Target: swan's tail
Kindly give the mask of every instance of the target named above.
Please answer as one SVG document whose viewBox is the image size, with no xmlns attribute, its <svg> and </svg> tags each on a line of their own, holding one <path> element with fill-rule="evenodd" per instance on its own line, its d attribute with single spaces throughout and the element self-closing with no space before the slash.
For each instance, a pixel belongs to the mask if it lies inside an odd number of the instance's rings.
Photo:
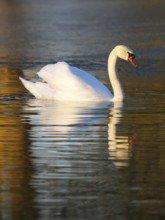
<svg viewBox="0 0 165 220">
<path fill-rule="evenodd" d="M 40 98 L 39 88 L 38 90 L 36 83 L 31 82 L 20 77 L 19 78 L 26 89 L 31 93 L 32 93 L 32 96 L 33 94 L 36 98 Z"/>
<path fill-rule="evenodd" d="M 33 83 L 24 79 L 20 77 L 19 78 L 24 86 L 25 88 L 29 90 L 29 86 L 31 86 L 35 83 Z"/>
<path fill-rule="evenodd" d="M 54 93 L 52 89 L 48 86 L 48 84 L 40 82 L 38 82 L 34 83 L 24 79 L 20 77 L 19 78 L 26 89 L 37 98 L 40 99 L 53 99 L 54 97 Z"/>
</svg>

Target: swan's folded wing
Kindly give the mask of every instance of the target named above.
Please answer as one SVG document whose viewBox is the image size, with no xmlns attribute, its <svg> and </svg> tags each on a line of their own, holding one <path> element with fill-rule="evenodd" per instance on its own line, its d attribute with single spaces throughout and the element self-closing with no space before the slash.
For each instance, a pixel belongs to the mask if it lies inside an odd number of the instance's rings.
<svg viewBox="0 0 165 220">
<path fill-rule="evenodd" d="M 67 63 L 63 62 L 59 62 L 56 64 L 51 64 L 44 67 L 38 73 L 39 77 L 40 77 L 45 81 L 46 81 L 51 88 L 58 93 L 62 94 L 69 99 L 69 96 L 71 99 L 81 97 L 81 99 L 87 99 L 88 95 L 91 100 L 92 100 L 92 96 L 95 100 L 96 98 L 101 99 L 107 99 L 112 97 L 112 96 L 109 90 L 98 80 L 95 77 L 88 73 L 82 70 L 75 67 L 69 66 Z"/>
<path fill-rule="evenodd" d="M 63 90 L 73 91 L 76 87 L 78 85 L 78 81 L 75 75 L 71 72 L 70 67 L 67 63 L 63 62 L 59 62 L 55 64 L 51 64 L 47 65 L 41 69 L 38 73 L 38 76 L 41 78 L 50 85 L 50 87 L 54 89 L 56 91 L 65 91 Z"/>
</svg>

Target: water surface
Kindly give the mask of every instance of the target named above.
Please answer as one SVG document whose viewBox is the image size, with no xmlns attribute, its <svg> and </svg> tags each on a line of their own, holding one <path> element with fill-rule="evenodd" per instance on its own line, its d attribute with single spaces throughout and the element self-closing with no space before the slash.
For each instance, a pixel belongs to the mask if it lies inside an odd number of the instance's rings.
<svg viewBox="0 0 165 220">
<path fill-rule="evenodd" d="M 152 0 L 149 4 L 143 1 L 133 2 L 128 0 L 122 1 L 62 1 L 46 1 L 19 0 L 9 2 L 1 1 L 0 8 L 0 147 L 0 218 L 5 220 L 12 219 L 104 219 L 165 219 L 165 213 L 165 150 L 164 145 L 165 111 L 164 64 L 165 52 L 164 41 L 165 37 L 164 8 L 164 1 L 156 1 Z M 137 62 L 140 67 L 135 70 L 127 63 L 120 61 L 118 65 L 118 72 L 127 98 L 124 103 L 75 103 L 35 100 L 23 87 L 17 77 L 22 76 L 35 81 L 38 77 L 34 74 L 44 65 L 62 60 L 90 72 L 103 82 L 111 90 L 106 68 L 108 52 L 116 45 L 122 43 L 127 45 L 135 50 Z"/>
</svg>

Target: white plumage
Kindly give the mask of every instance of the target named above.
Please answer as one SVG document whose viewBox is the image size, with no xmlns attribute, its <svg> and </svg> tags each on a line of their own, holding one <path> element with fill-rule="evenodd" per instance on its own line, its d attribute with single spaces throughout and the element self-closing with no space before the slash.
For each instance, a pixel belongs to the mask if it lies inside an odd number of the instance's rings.
<svg viewBox="0 0 165 220">
<path fill-rule="evenodd" d="M 108 65 L 109 75 L 112 85 L 114 92 L 114 97 L 105 85 L 104 85 L 97 79 L 95 77 L 84 71 L 75 67 L 71 66 L 65 62 L 59 62 L 55 64 L 49 64 L 44 67 L 37 73 L 39 77 L 43 79 L 43 82 L 38 82 L 34 83 L 21 78 L 20 79 L 25 87 L 38 99 L 42 99 L 66 101 L 106 101 L 123 100 L 123 92 L 117 77 L 116 72 L 116 61 L 118 56 L 123 59 L 128 60 L 129 54 L 133 52 L 128 47 L 124 46 L 116 46 L 112 51 L 109 57 L 108 61 Z"/>
</svg>

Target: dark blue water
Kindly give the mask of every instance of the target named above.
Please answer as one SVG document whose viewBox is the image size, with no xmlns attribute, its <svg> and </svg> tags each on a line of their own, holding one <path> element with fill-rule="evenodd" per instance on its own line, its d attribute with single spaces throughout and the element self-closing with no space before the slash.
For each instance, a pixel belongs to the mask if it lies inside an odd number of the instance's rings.
<svg viewBox="0 0 165 220">
<path fill-rule="evenodd" d="M 145 2 L 141 0 L 135 2 L 128 0 L 123 1 L 93 0 L 76 1 L 52 0 L 44 1 L 21 0 L 10 1 L 1 0 L 0 5 L 0 219 L 6 220 L 29 219 L 41 220 L 54 219 L 99 219 L 106 220 L 110 219 L 131 220 L 141 219 L 156 220 L 165 218 L 165 138 L 164 134 L 165 126 L 165 105 L 164 70 L 165 48 L 164 42 L 165 36 L 165 27 L 164 0 Z M 118 44 L 126 44 L 134 50 L 139 68 L 135 70 L 127 63 L 121 60 L 118 64 L 119 76 L 126 95 L 125 103 L 106 103 L 102 104 L 90 103 L 66 103 L 36 100 L 24 89 L 17 77 L 21 76 L 33 80 L 37 79 L 36 72 L 46 64 L 64 60 L 93 74 L 111 89 L 107 73 L 107 57 L 112 48 Z"/>
</svg>

